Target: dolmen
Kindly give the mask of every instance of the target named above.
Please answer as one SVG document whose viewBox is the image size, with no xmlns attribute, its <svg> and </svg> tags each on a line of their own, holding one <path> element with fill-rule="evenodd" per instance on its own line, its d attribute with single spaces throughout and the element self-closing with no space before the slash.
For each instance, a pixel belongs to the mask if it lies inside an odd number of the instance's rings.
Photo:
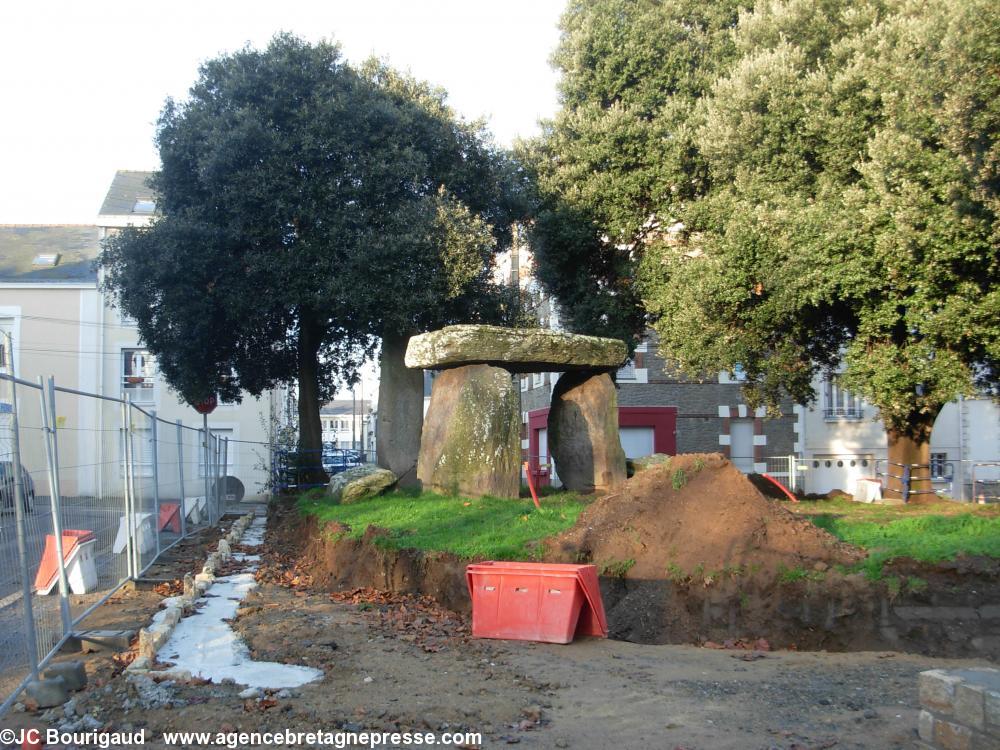
<svg viewBox="0 0 1000 750">
<path fill-rule="evenodd" d="M 568 489 L 584 492 L 609 491 L 624 483 L 626 466 L 618 431 L 617 395 L 610 373 L 623 365 L 628 351 L 623 341 L 542 329 L 527 329 L 480 325 L 456 325 L 410 338 L 404 360 L 407 367 L 438 370 L 422 431 L 416 475 L 425 489 L 446 494 L 518 498 L 520 488 L 521 462 L 519 389 L 514 386 L 513 374 L 563 372 L 554 389 L 548 420 L 548 446 L 559 477 Z"/>
</svg>

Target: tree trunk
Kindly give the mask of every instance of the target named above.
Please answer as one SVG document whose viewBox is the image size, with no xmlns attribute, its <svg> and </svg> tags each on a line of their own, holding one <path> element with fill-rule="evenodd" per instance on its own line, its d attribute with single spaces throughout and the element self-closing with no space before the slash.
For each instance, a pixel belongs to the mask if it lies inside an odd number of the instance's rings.
<svg viewBox="0 0 1000 750">
<path fill-rule="evenodd" d="M 376 447 L 378 465 L 391 471 L 398 476 L 400 486 L 419 486 L 416 472 L 423 422 L 424 370 L 407 368 L 403 362 L 409 335 L 386 335 L 382 337 Z"/>
<path fill-rule="evenodd" d="M 309 315 L 303 313 L 300 317 L 300 326 L 298 344 L 298 415 L 299 419 L 298 474 L 300 484 L 313 485 L 326 484 L 329 478 L 322 466 L 322 428 L 320 416 L 320 401 L 318 379 L 318 354 L 320 343 L 320 336 L 314 321 Z"/>
<path fill-rule="evenodd" d="M 886 483 L 886 500 L 906 502 L 920 497 L 932 490 L 930 463 L 930 437 L 935 419 L 911 422 L 910 430 L 903 431 L 887 428 L 888 461 Z"/>
</svg>

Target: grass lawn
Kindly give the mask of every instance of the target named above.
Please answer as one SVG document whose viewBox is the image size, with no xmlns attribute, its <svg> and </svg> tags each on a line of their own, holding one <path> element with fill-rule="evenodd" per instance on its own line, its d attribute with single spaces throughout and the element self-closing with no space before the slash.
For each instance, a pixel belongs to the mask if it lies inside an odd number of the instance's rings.
<svg viewBox="0 0 1000 750">
<path fill-rule="evenodd" d="M 930 563 L 951 560 L 962 554 L 1000 557 L 1000 507 L 960 503 L 945 501 L 904 505 L 900 506 L 857 503 L 847 499 L 838 498 L 833 500 L 807 501 L 787 506 L 792 511 L 809 517 L 812 522 L 844 541 L 869 550 L 870 555 L 861 566 L 870 578 L 879 578 L 885 563 L 897 557 L 907 557 Z"/>
<path fill-rule="evenodd" d="M 412 548 L 431 551 L 451 552 L 461 557 L 503 560 L 533 559 L 537 554 L 532 543 L 559 533 L 573 525 L 586 504 L 578 494 L 570 492 L 547 493 L 541 500 L 542 508 L 537 510 L 530 499 L 513 500 L 492 498 L 468 499 L 434 494 L 396 492 L 347 505 L 332 504 L 324 494 L 313 492 L 299 496 L 298 507 L 303 514 L 315 515 L 320 522 L 337 521 L 350 527 L 349 538 L 361 538 L 370 525 L 388 529 L 390 536 L 378 542 L 394 548 Z"/>
</svg>

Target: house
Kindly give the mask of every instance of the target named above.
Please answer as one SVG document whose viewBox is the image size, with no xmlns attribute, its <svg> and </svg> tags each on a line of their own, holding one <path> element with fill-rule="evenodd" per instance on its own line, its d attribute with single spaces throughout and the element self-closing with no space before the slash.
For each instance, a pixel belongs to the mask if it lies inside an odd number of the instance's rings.
<svg viewBox="0 0 1000 750">
<path fill-rule="evenodd" d="M 887 450 L 885 425 L 878 417 L 877 408 L 840 386 L 836 372 L 814 379 L 817 402 L 807 407 L 795 405 L 795 439 L 793 451 L 800 459 L 800 468 L 804 489 L 808 493 L 825 494 L 835 489 L 854 493 L 859 478 L 877 478 L 886 474 Z M 935 423 L 931 437 L 931 471 L 934 491 L 957 499 L 996 498 L 1000 493 L 1000 407 L 988 397 L 960 398 L 945 405 Z"/>
<path fill-rule="evenodd" d="M 0 353 L 0 370 L 32 383 L 53 375 L 58 384 L 78 390 L 96 392 L 98 388 L 99 340 L 102 301 L 94 262 L 101 250 L 96 226 L 62 225 L 0 225 L 0 331 L 11 336 L 13 344 L 13 363 Z M 77 466 L 88 461 L 99 429 L 97 404 L 83 399 L 62 398 L 57 401 L 58 425 L 73 428 L 62 436 L 59 455 L 66 466 Z M 24 429 L 21 441 L 22 464 L 31 473 L 37 486 L 46 486 L 47 463 L 40 430 Z M 39 428 L 41 416 L 38 390 L 20 385 L 18 396 L 21 426 Z M 0 383 L 0 452 L 9 453 L 10 383 Z M 63 479 L 63 492 L 76 494 L 81 478 L 73 471 Z"/>
<path fill-rule="evenodd" d="M 636 349 L 634 357 L 615 373 L 619 411 L 619 432 L 623 449 L 628 459 L 658 453 L 721 452 L 744 472 L 766 472 L 771 456 L 786 456 L 793 450 L 795 418 L 791 402 L 782 405 L 781 416 L 766 420 L 764 410 L 749 407 L 742 398 L 740 374 L 717 373 L 704 379 L 688 378 L 675 373 L 659 352 L 655 332 L 650 330 Z M 547 418 L 552 393 L 560 373 L 537 373 L 519 376 L 522 408 L 522 451 L 541 484 L 558 483 L 558 478 L 550 464 L 547 440 Z M 542 326 L 560 329 L 558 307 L 530 274 L 531 250 L 521 244 L 510 252 L 518 258 L 504 261 L 502 266 L 532 305 Z"/>
<path fill-rule="evenodd" d="M 61 466 L 76 468 L 60 473 L 63 495 L 92 495 L 104 479 L 94 466 L 116 468 L 124 450 L 121 405 L 98 397 L 127 397 L 140 409 L 132 420 L 136 460 L 140 476 L 153 476 L 153 422 L 143 411 L 171 423 L 172 435 L 165 434 L 162 423 L 158 424 L 159 464 L 186 467 L 185 489 L 195 495 L 206 472 L 204 452 L 198 449 L 197 434 L 183 427 L 201 428 L 202 416 L 172 393 L 157 369 L 155 359 L 141 344 L 135 322 L 113 307 L 111 299 L 100 288 L 100 276 L 96 266 L 101 240 L 126 226 L 146 226 L 155 219 L 155 197 L 147 184 L 148 172 L 121 171 L 116 174 L 101 207 L 96 226 L 0 226 L 0 328 L 14 335 L 14 374 L 27 381 L 53 376 L 57 385 L 97 397 L 58 393 L 56 408 Z M 225 472 L 241 481 L 249 495 L 260 491 L 270 480 L 268 447 L 273 423 L 281 405 L 279 393 L 267 393 L 256 399 L 247 394 L 241 403 L 220 403 L 208 420 L 213 433 L 230 439 Z M 22 461 L 31 473 L 46 471 L 42 439 L 22 438 Z M 39 424 L 37 397 L 25 390 L 20 396 L 19 418 L 22 426 Z M 160 479 L 161 495 L 179 491 L 179 476 Z M 179 456 L 173 439 L 178 433 L 186 436 Z"/>
<path fill-rule="evenodd" d="M 358 450 L 374 455 L 374 422 L 372 404 L 369 400 L 340 399 L 331 401 L 321 407 L 320 414 L 322 429 L 322 440 L 325 447 Z"/>
</svg>

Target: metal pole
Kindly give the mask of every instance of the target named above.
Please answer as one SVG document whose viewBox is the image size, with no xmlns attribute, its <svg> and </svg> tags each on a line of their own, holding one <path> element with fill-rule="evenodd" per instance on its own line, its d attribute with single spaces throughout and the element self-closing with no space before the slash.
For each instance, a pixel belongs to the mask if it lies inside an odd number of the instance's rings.
<svg viewBox="0 0 1000 750">
<path fill-rule="evenodd" d="M 229 438 L 223 438 L 222 445 L 221 475 L 222 493 L 224 503 L 228 503 L 228 484 L 227 480 L 228 474 L 228 448 Z"/>
<path fill-rule="evenodd" d="M 130 398 L 127 393 L 121 407 L 124 474 L 125 515 L 127 534 L 127 543 L 126 550 L 128 566 L 128 578 L 134 578 L 137 574 L 137 569 L 135 565 L 135 555 L 134 522 L 133 514 L 134 506 L 134 489 L 132 481 L 131 447 Z"/>
<path fill-rule="evenodd" d="M 177 451 L 178 461 L 180 509 L 180 514 L 181 532 L 182 538 L 187 536 L 186 523 L 186 510 L 184 506 L 185 494 L 183 456 L 183 429 L 181 419 L 176 419 L 177 433 Z"/>
<path fill-rule="evenodd" d="M 151 411 L 151 428 L 150 435 L 152 446 L 153 488 L 154 504 L 153 525 L 155 541 L 155 546 L 156 558 L 158 558 L 161 551 L 159 517 L 160 519 L 160 508 L 159 485 L 158 479 L 159 475 L 158 467 L 157 420 L 155 409 Z"/>
<path fill-rule="evenodd" d="M 216 505 L 216 512 L 215 523 L 217 523 L 222 515 L 221 469 L 220 465 L 222 437 L 215 436 L 213 447 L 214 475 L 215 479 L 214 490 Z"/>
<path fill-rule="evenodd" d="M 31 673 L 34 679 L 38 679 L 38 651 L 32 605 L 31 583 L 28 568 L 24 500 L 24 491 L 21 467 L 16 382 L 13 378 L 15 374 L 12 339 L 11 334 L 5 334 L 6 357 L 12 378 L 10 382 L 11 390 L 11 405 L 12 455 L 14 487 L 14 498 L 17 544 L 21 570 L 25 625 L 26 631 L 25 636 Z"/>
<path fill-rule="evenodd" d="M 58 466 L 58 457 L 57 438 L 55 426 L 55 403 L 54 378 L 50 377 L 48 383 L 48 393 L 43 376 L 37 376 L 40 389 L 40 403 L 49 479 L 52 523 L 56 551 L 60 598 L 60 610 L 64 635 L 72 631 L 72 619 L 68 600 L 69 590 L 65 566 L 61 509 L 61 490 Z"/>
<path fill-rule="evenodd" d="M 207 413 L 203 415 L 204 454 L 204 483 L 205 505 L 205 512 L 209 519 L 209 524 L 212 525 L 210 506 L 210 470 L 211 466 L 210 453 L 210 433 L 208 423 L 208 417 Z"/>
</svg>

